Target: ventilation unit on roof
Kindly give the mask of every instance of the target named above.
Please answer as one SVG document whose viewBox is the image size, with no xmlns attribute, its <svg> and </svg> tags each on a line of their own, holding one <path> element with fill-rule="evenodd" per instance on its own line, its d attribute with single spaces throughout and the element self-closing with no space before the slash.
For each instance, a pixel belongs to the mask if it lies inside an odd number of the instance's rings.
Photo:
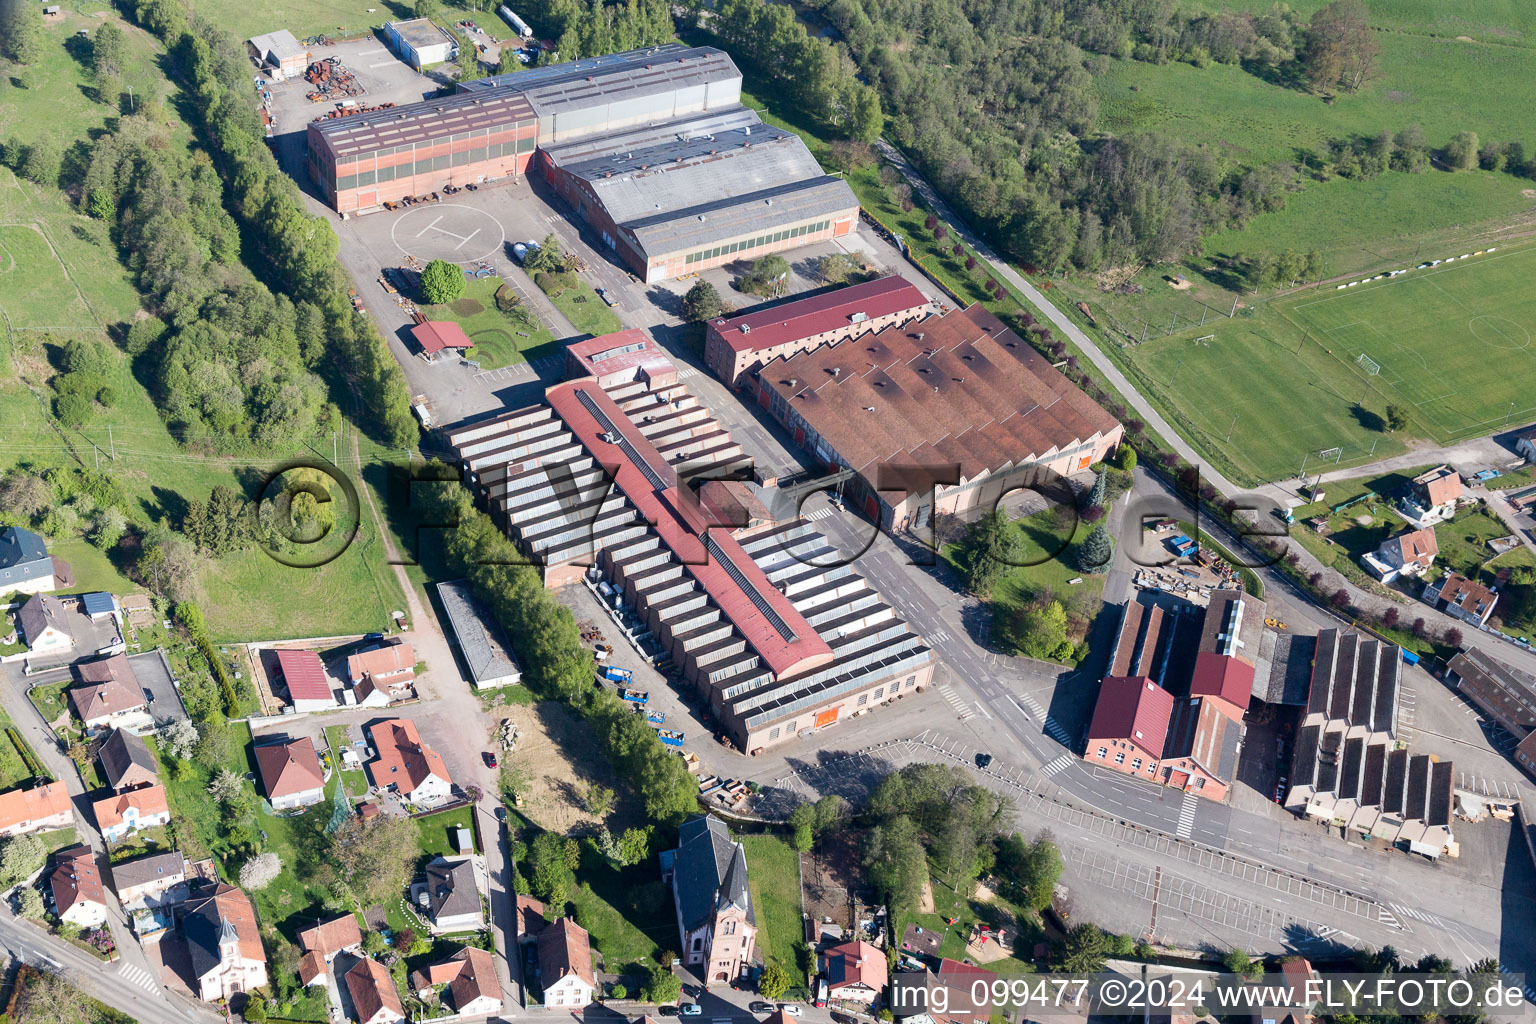
<svg viewBox="0 0 1536 1024">
<path fill-rule="evenodd" d="M 867 313 L 863 312 L 855 312 L 849 316 L 850 323 L 860 323 L 868 320 L 869 318 Z"/>
<path fill-rule="evenodd" d="M 751 125 L 744 127 L 743 131 L 744 135 L 750 136 L 752 132 Z"/>
<path fill-rule="evenodd" d="M 840 367 L 832 367 L 831 372 L 834 377 L 839 377 L 841 372 Z"/>
<path fill-rule="evenodd" d="M 876 411 L 876 407 L 872 406 L 863 407 L 864 411 L 872 413 Z"/>
<path fill-rule="evenodd" d="M 741 333 L 746 334 L 750 333 L 751 329 L 750 325 L 744 323 L 740 325 L 740 329 Z"/>
<path fill-rule="evenodd" d="M 925 338 L 925 332 L 920 332 L 916 334 L 916 339 L 919 341 L 923 341 Z"/>
</svg>

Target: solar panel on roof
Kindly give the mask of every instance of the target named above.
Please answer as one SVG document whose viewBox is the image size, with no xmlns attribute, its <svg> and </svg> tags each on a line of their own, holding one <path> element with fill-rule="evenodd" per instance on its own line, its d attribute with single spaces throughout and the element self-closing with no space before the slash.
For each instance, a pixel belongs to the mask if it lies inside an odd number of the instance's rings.
<svg viewBox="0 0 1536 1024">
<path fill-rule="evenodd" d="M 760 592 L 728 557 L 715 541 L 713 535 L 705 534 L 706 549 L 738 587 L 743 591 L 759 612 L 765 616 L 784 641 L 793 642 L 799 638 L 794 631 Z"/>
</svg>

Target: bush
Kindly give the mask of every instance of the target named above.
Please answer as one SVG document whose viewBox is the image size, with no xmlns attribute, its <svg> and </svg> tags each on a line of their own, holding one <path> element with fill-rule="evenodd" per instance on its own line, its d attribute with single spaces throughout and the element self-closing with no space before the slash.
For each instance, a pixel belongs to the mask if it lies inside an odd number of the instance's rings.
<svg viewBox="0 0 1536 1024">
<path fill-rule="evenodd" d="M 54 401 L 54 412 L 59 421 L 66 427 L 75 428 L 82 427 L 94 417 L 95 406 L 91 399 L 83 395 L 71 393 L 57 396 Z"/>
<path fill-rule="evenodd" d="M 573 274 L 563 271 L 540 271 L 534 275 L 535 284 L 544 292 L 552 298 L 575 286 L 577 282 Z"/>
</svg>

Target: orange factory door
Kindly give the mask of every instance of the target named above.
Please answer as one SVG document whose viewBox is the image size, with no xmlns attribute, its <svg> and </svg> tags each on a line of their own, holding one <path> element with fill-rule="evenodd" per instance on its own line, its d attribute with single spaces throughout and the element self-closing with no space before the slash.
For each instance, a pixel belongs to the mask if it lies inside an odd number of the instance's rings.
<svg viewBox="0 0 1536 1024">
<path fill-rule="evenodd" d="M 816 728 L 821 728 L 832 724 L 836 722 L 838 718 L 839 710 L 838 706 L 816 714 L 816 716 L 814 724 Z"/>
</svg>

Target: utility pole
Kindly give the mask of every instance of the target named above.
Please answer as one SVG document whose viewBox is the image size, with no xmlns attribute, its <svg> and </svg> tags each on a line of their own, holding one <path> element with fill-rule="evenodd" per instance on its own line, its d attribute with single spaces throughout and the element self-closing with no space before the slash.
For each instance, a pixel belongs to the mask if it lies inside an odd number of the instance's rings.
<svg viewBox="0 0 1536 1024">
<path fill-rule="evenodd" d="M 1305 482 L 1306 478 L 1305 471 L 1306 464 L 1310 457 L 1310 452 L 1307 452 L 1304 457 L 1304 460 L 1300 471 L 1297 477 L 1300 479 L 1302 486 L 1305 486 Z"/>
<path fill-rule="evenodd" d="M 1238 414 L 1235 413 L 1225 441 L 1230 442 L 1232 434 L 1235 429 L 1235 425 L 1238 419 Z"/>
<path fill-rule="evenodd" d="M 1238 297 L 1236 294 L 1234 297 L 1232 308 L 1229 314 L 1229 319 L 1235 317 L 1235 312 L 1238 301 Z"/>
<path fill-rule="evenodd" d="M 1173 319 L 1169 331 L 1170 334 L 1174 332 L 1177 322 L 1177 315 L 1176 311 L 1173 315 Z"/>
<path fill-rule="evenodd" d="M 1203 326 L 1208 312 L 1208 307 L 1205 307 L 1202 303 L 1202 313 L 1200 322 L 1199 326 Z"/>
<path fill-rule="evenodd" d="M 1512 400 L 1504 423 L 1504 427 L 1507 428 L 1508 423 L 1512 415 L 1515 402 Z"/>
<path fill-rule="evenodd" d="M 1140 344 L 1144 344 L 1146 340 L 1147 332 L 1149 328 L 1149 324 L 1144 321 L 1144 328 L 1143 333 Z"/>
<path fill-rule="evenodd" d="M 333 441 L 333 466 L 337 465 L 337 435 L 335 430 L 332 431 Z"/>
<path fill-rule="evenodd" d="M 133 89 L 131 85 L 127 86 L 130 96 L 130 113 L 136 112 L 136 107 Z"/>
</svg>

